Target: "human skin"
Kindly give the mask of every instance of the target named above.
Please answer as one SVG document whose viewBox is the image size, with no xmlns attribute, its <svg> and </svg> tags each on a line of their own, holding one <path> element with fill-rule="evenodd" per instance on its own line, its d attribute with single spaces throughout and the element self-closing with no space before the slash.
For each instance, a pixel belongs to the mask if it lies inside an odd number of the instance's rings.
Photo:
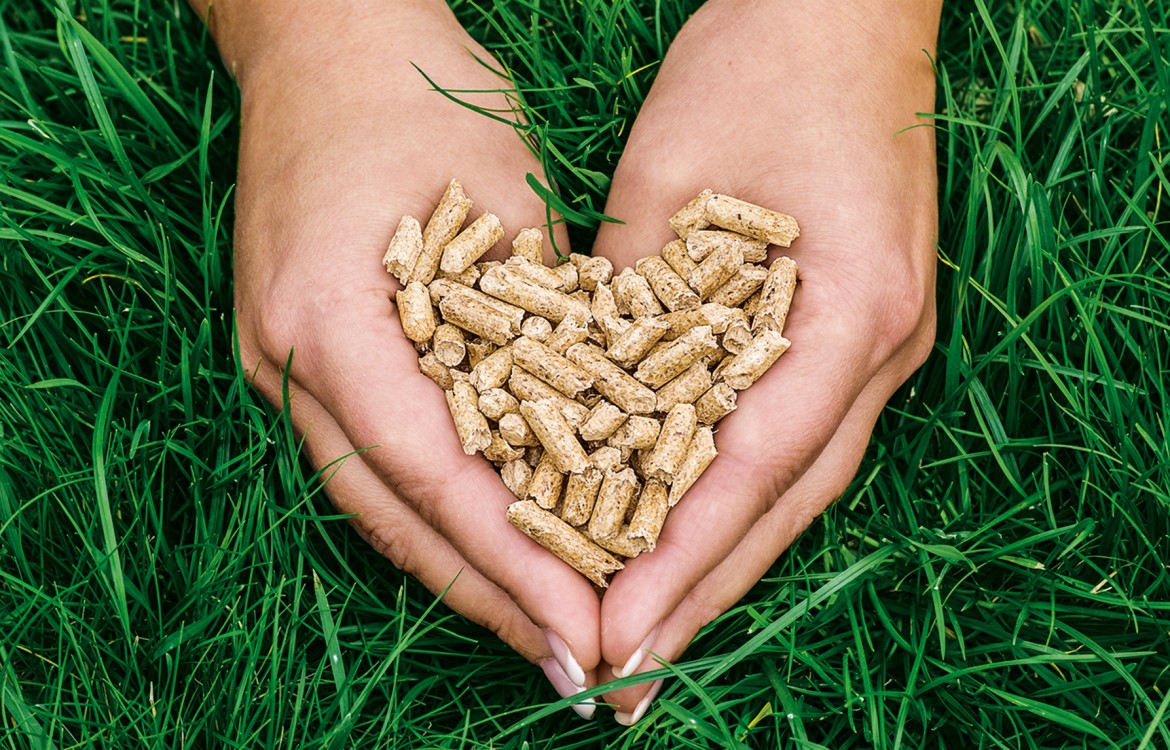
<svg viewBox="0 0 1170 750">
<path fill-rule="evenodd" d="M 614 180 L 606 212 L 628 223 L 603 226 L 594 250 L 625 266 L 671 239 L 664 220 L 705 186 L 796 215 L 803 233 L 787 253 L 800 263 L 801 284 L 785 331 L 794 346 L 760 382 L 740 395 L 739 409 L 719 426 L 720 457 L 670 516 L 656 552 L 628 562 L 599 605 L 586 581 L 502 522 L 509 495 L 485 461 L 462 454 L 442 396 L 420 373 L 390 301 L 397 284 L 377 264 L 400 215 L 424 218 L 452 175 L 512 230 L 545 223 L 545 209 L 523 182 L 540 167 L 510 128 L 458 107 L 432 91 L 408 62 L 413 60 L 442 86 L 489 90 L 503 85 L 466 53 L 490 59 L 460 28 L 441 1 L 399 2 L 390 9 L 329 0 L 290 13 L 272 0 L 217 0 L 210 27 L 241 88 L 243 106 L 236 235 L 236 297 L 241 363 L 265 398 L 281 404 L 281 367 L 295 348 L 289 379 L 292 417 L 314 466 L 325 466 L 361 446 L 381 446 L 347 458 L 324 485 L 332 500 L 375 548 L 437 593 L 459 575 L 444 601 L 486 627 L 543 669 L 562 696 L 577 691 L 568 674 L 591 686 L 627 666 L 633 674 L 657 668 L 653 656 L 676 660 L 701 627 L 732 605 L 853 478 L 878 414 L 888 397 L 925 358 L 933 340 L 934 244 L 937 216 L 933 133 L 917 115 L 933 107 L 934 79 L 927 53 L 934 54 L 939 2 L 801 4 L 758 0 L 711 0 L 688 22 L 673 44 L 634 127 Z M 656 688 L 644 684 L 605 694 L 623 724 L 641 719 Z M 485 95 L 476 103 L 506 108 L 504 97 Z"/>
</svg>

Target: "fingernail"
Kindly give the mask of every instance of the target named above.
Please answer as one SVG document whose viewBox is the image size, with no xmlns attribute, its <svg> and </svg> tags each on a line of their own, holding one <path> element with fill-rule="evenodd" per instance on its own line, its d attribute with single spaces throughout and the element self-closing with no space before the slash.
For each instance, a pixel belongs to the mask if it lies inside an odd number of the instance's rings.
<svg viewBox="0 0 1170 750">
<path fill-rule="evenodd" d="M 643 717 L 662 686 L 663 679 L 655 681 L 648 692 L 638 704 L 632 713 L 619 712 L 615 712 L 615 720 L 620 724 L 628 727 L 634 725 Z"/>
<path fill-rule="evenodd" d="M 554 656 L 568 678 L 578 687 L 585 687 L 586 683 L 585 672 L 572 655 L 566 643 L 555 632 L 547 629 L 543 631 Z"/>
<path fill-rule="evenodd" d="M 622 668 L 614 671 L 614 675 L 620 679 L 631 675 L 644 660 L 648 652 L 652 647 L 661 627 L 661 623 L 658 623 L 623 666 Z"/>
<path fill-rule="evenodd" d="M 540 662 L 540 666 L 556 691 L 563 698 L 570 697 L 584 691 L 584 687 L 574 685 L 556 659 L 546 659 Z M 578 715 L 585 719 L 590 719 L 594 716 L 596 705 L 594 698 L 587 698 L 583 702 L 570 706 Z"/>
</svg>

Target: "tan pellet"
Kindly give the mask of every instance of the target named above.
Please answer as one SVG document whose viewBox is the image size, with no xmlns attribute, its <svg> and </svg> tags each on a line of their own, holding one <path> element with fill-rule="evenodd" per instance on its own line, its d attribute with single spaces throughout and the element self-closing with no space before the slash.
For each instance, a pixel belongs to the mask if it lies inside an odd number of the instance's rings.
<svg viewBox="0 0 1170 750">
<path fill-rule="evenodd" d="M 774 330 L 765 327 L 723 370 L 720 375 L 721 379 L 736 390 L 743 390 L 754 384 L 790 346 L 790 341 Z"/>
<path fill-rule="evenodd" d="M 590 460 L 593 467 L 601 471 L 614 471 L 622 466 L 622 454 L 620 449 L 609 446 L 604 446 L 599 448 L 590 454 Z"/>
<path fill-rule="evenodd" d="M 653 449 L 643 463 L 643 475 L 651 479 L 657 479 L 667 484 L 671 483 L 683 462 L 697 426 L 696 409 L 691 403 L 676 404 L 667 414 L 662 423 L 661 431 Z"/>
<path fill-rule="evenodd" d="M 738 354 L 751 344 L 753 338 L 747 322 L 747 316 L 739 310 L 743 317 L 732 322 L 722 337 L 721 344 L 724 350 L 732 354 Z"/>
<path fill-rule="evenodd" d="M 413 268 L 422 250 L 422 231 L 418 220 L 406 214 L 401 220 L 390 242 L 382 262 L 387 271 L 393 275 L 401 282 L 406 283 L 410 272 Z"/>
<path fill-rule="evenodd" d="M 521 334 L 533 340 L 541 342 L 545 342 L 551 334 L 553 329 L 551 324 L 547 319 L 537 316 L 527 316 L 521 326 Z"/>
<path fill-rule="evenodd" d="M 589 321 L 591 315 L 589 306 L 574 298 L 561 292 L 543 287 L 520 276 L 512 269 L 505 266 L 498 266 L 486 272 L 480 278 L 480 289 L 487 294 L 519 307 L 531 313 L 559 323 L 565 316 L 574 315 Z"/>
<path fill-rule="evenodd" d="M 601 395 L 594 388 L 590 388 L 577 395 L 575 400 L 580 403 L 586 406 L 591 410 L 601 401 L 603 400 Z"/>
<path fill-rule="evenodd" d="M 480 274 L 479 267 L 472 265 L 460 273 L 451 273 L 440 270 L 436 275 L 436 280 L 445 280 L 454 282 L 467 287 L 473 287 L 478 281 Z"/>
<path fill-rule="evenodd" d="M 531 467 L 523 460 L 508 461 L 500 470 L 501 476 L 506 487 L 519 499 L 525 499 L 533 471 Z"/>
<path fill-rule="evenodd" d="M 710 223 L 706 217 L 706 206 L 707 202 L 713 194 L 710 189 L 704 189 L 698 196 L 689 202 L 669 219 L 669 224 L 680 238 L 685 240 L 690 232 L 704 228 Z"/>
<path fill-rule="evenodd" d="M 512 351 L 510 347 L 501 347 L 483 359 L 470 370 L 469 381 L 480 394 L 488 390 L 501 388 L 508 380 L 511 375 L 513 364 Z"/>
<path fill-rule="evenodd" d="M 756 263 L 764 262 L 767 256 L 767 243 L 763 241 L 744 236 L 737 233 L 721 230 L 703 230 L 690 233 L 686 241 L 688 255 L 692 260 L 697 262 L 702 260 L 719 247 L 730 245 L 737 246 L 742 250 L 745 262 Z"/>
<path fill-rule="evenodd" d="M 734 314 L 734 309 L 716 304 L 707 303 L 690 310 L 668 313 L 658 318 L 670 325 L 663 339 L 668 340 L 673 340 L 700 326 L 710 326 L 713 333 L 718 334 L 724 333 Z"/>
<path fill-rule="evenodd" d="M 519 257 L 526 258 L 535 263 L 543 263 L 543 234 L 539 228 L 525 228 L 520 230 L 512 242 L 512 257 Z"/>
<path fill-rule="evenodd" d="M 589 458 L 575 436 L 574 430 L 564 418 L 555 400 L 546 399 L 535 402 L 522 401 L 520 406 L 521 414 L 538 438 L 546 453 L 556 464 L 559 470 L 565 473 L 579 473 L 589 466 Z"/>
<path fill-rule="evenodd" d="M 660 436 L 661 424 L 657 419 L 636 415 L 632 415 L 610 434 L 607 440 L 607 445 L 620 449 L 644 449 L 653 447 Z"/>
<path fill-rule="evenodd" d="M 525 447 L 540 445 L 540 441 L 519 411 L 503 413 L 498 421 L 499 432 L 511 445 Z"/>
<path fill-rule="evenodd" d="M 712 428 L 704 426 L 696 429 L 681 466 L 675 473 L 668 498 L 669 507 L 673 507 L 678 503 L 699 477 L 707 468 L 717 455 Z"/>
<path fill-rule="evenodd" d="M 582 439 L 591 442 L 605 440 L 626 421 L 628 415 L 613 404 L 605 400 L 600 400 L 591 408 L 588 418 L 578 427 L 578 433 Z"/>
<path fill-rule="evenodd" d="M 560 280 L 561 283 L 560 290 L 571 295 L 579 290 L 579 275 L 577 266 L 570 262 L 561 262 L 552 269 L 555 274 Z"/>
<path fill-rule="evenodd" d="M 630 322 L 622 318 L 619 310 L 610 284 L 599 283 L 595 289 L 591 305 L 591 313 L 593 321 L 600 327 L 607 341 L 616 339 L 629 328 Z"/>
<path fill-rule="evenodd" d="M 526 495 L 528 499 L 532 499 L 543 509 L 550 510 L 554 508 L 560 498 L 565 476 L 558 468 L 555 462 L 547 450 L 534 470 Z"/>
<path fill-rule="evenodd" d="M 592 466 L 578 474 L 570 474 L 566 484 L 561 512 L 561 518 L 571 525 L 580 526 L 588 522 L 591 516 L 603 477 L 602 472 Z"/>
<path fill-rule="evenodd" d="M 700 424 L 712 425 L 736 409 L 737 396 L 736 391 L 725 383 L 721 382 L 715 384 L 695 401 L 697 419 Z"/>
<path fill-rule="evenodd" d="M 734 277 L 744 263 L 742 250 L 738 247 L 726 245 L 716 249 L 701 262 L 687 278 L 687 282 L 699 295 L 704 300 L 720 287 Z"/>
<path fill-rule="evenodd" d="M 600 540 L 615 536 L 620 530 L 628 510 L 637 490 L 638 481 L 632 469 L 627 468 L 619 472 L 608 472 L 604 475 L 587 529 L 589 536 L 595 540 Z"/>
<path fill-rule="evenodd" d="M 758 310 L 761 297 L 762 289 L 750 296 L 744 303 L 742 307 L 744 311 L 750 318 L 754 318 Z"/>
<path fill-rule="evenodd" d="M 484 457 L 494 463 L 500 464 L 522 459 L 525 452 L 522 448 L 516 448 L 505 439 L 501 434 L 493 432 L 491 438 L 489 445 L 484 449 Z"/>
<path fill-rule="evenodd" d="M 634 373 L 634 377 L 651 388 L 660 388 L 700 359 L 710 350 L 718 346 L 710 326 L 698 326 L 661 348 L 649 354 L 638 366 Z"/>
<path fill-rule="evenodd" d="M 409 276 L 410 280 L 429 284 L 433 279 L 439 267 L 444 248 L 459 232 L 472 206 L 472 202 L 465 194 L 459 181 L 452 179 L 422 233 L 422 249 Z"/>
<path fill-rule="evenodd" d="M 587 337 L 589 321 L 583 318 L 575 316 L 567 316 L 558 323 L 544 343 L 551 349 L 559 354 L 564 355 L 567 349 L 574 344 L 585 341 Z"/>
<path fill-rule="evenodd" d="M 498 345 L 503 345 L 516 335 L 512 321 L 498 310 L 473 297 L 459 294 L 447 294 L 439 301 L 439 309 L 444 321 Z"/>
<path fill-rule="evenodd" d="M 471 384 L 455 380 L 451 389 L 445 391 L 448 406 L 465 453 L 471 455 L 488 447 L 491 441 L 491 433 L 487 420 L 477 408 L 478 395 Z"/>
<path fill-rule="evenodd" d="M 620 366 L 628 369 L 638 363 L 665 334 L 670 325 L 656 317 L 642 317 L 635 320 L 626 331 L 610 342 L 606 355 Z"/>
<path fill-rule="evenodd" d="M 462 330 L 448 323 L 442 323 L 435 328 L 432 337 L 431 347 L 437 358 L 444 364 L 450 367 L 455 367 L 463 361 L 466 354 L 466 346 Z"/>
<path fill-rule="evenodd" d="M 691 309 L 700 306 L 700 298 L 663 258 L 658 256 L 653 256 L 637 260 L 636 272 L 646 280 L 658 300 L 670 311 Z"/>
<path fill-rule="evenodd" d="M 569 398 L 575 398 L 579 393 L 592 386 L 594 379 L 592 375 L 542 343 L 522 336 L 515 341 L 511 347 L 514 363 L 550 385 Z"/>
<path fill-rule="evenodd" d="M 594 376 L 594 386 L 601 395 L 629 414 L 647 414 L 654 411 L 656 403 L 655 393 L 609 360 L 601 349 L 588 343 L 580 343 L 572 346 L 565 352 L 567 358 Z"/>
<path fill-rule="evenodd" d="M 502 388 L 496 387 L 481 391 L 478 400 L 478 407 L 487 419 L 498 422 L 506 414 L 519 412 L 519 402 L 512 394 Z"/>
<path fill-rule="evenodd" d="M 604 539 L 596 540 L 598 545 L 618 556 L 627 558 L 636 557 L 646 551 L 643 540 L 631 538 L 628 525 L 624 525 L 612 536 Z"/>
<path fill-rule="evenodd" d="M 519 366 L 513 367 L 508 382 L 508 388 L 515 397 L 520 400 L 536 401 L 550 398 L 556 402 L 567 422 L 575 429 L 588 417 L 589 408 L 565 396 L 555 389 Z"/>
<path fill-rule="evenodd" d="M 416 343 L 428 343 L 436 328 L 436 321 L 426 286 L 419 282 L 410 282 L 401 290 L 396 293 L 396 303 L 401 324 L 406 337 Z"/>
<path fill-rule="evenodd" d="M 646 279 L 639 275 L 632 268 L 627 268 L 612 279 L 611 288 L 619 311 L 634 318 L 659 315 L 665 312 L 662 305 Z"/>
<path fill-rule="evenodd" d="M 628 528 L 627 535 L 632 540 L 640 541 L 646 552 L 654 551 L 669 508 L 667 486 L 661 481 L 654 479 L 647 479 L 639 496 L 635 511 Z"/>
<path fill-rule="evenodd" d="M 555 270 L 538 262 L 534 262 L 524 257 L 511 257 L 504 263 L 504 267 L 513 273 L 526 280 L 548 289 L 564 291 L 564 282 Z"/>
<path fill-rule="evenodd" d="M 768 274 L 768 270 L 756 264 L 745 264 L 733 275 L 731 279 L 710 294 L 707 301 L 733 308 L 739 308 L 754 293 L 761 288 Z"/>
<path fill-rule="evenodd" d="M 454 381 L 450 369 L 437 358 L 432 351 L 419 358 L 419 368 L 421 372 L 433 381 L 441 388 L 448 391 L 452 386 Z"/>
<path fill-rule="evenodd" d="M 578 571 L 599 587 L 604 588 L 608 586 L 607 576 L 623 568 L 622 563 L 555 515 L 528 501 L 519 501 L 508 506 L 507 517 L 511 523 L 532 539 Z"/>
<path fill-rule="evenodd" d="M 693 403 L 712 386 L 712 376 L 706 363 L 701 360 L 693 364 L 673 379 L 657 390 L 657 411 L 668 412 L 676 405 Z"/>
<path fill-rule="evenodd" d="M 580 289 L 593 292 L 599 283 L 609 283 L 613 275 L 613 266 L 611 261 L 607 258 L 599 256 L 589 257 L 578 265 L 578 281 Z"/>
<path fill-rule="evenodd" d="M 683 280 L 697 267 L 697 263 L 690 258 L 687 251 L 686 243 L 682 239 L 672 241 L 663 247 L 661 254 L 663 258 L 667 263 Z"/>
<path fill-rule="evenodd" d="M 705 203 L 705 220 L 710 224 L 787 248 L 799 234 L 799 228 L 795 219 L 791 217 L 730 196 L 714 194 Z"/>
<path fill-rule="evenodd" d="M 758 333 L 766 327 L 782 334 L 796 286 L 798 269 L 795 262 L 787 256 L 781 256 L 771 265 L 762 289 L 759 304 L 754 316 L 752 328 L 754 333 Z"/>
</svg>

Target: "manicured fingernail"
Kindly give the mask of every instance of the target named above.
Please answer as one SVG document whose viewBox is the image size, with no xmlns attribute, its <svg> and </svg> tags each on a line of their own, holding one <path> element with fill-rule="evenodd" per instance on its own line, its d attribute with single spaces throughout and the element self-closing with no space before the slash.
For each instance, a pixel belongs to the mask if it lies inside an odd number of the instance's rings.
<svg viewBox="0 0 1170 750">
<path fill-rule="evenodd" d="M 655 681 L 648 692 L 638 704 L 632 713 L 619 712 L 615 712 L 615 719 L 618 723 L 628 727 L 634 725 L 643 717 L 662 686 L 663 680 L 660 679 Z"/>
<path fill-rule="evenodd" d="M 643 661 L 653 646 L 661 627 L 661 623 L 652 629 L 649 634 L 639 647 L 634 652 L 621 669 L 614 670 L 614 675 L 620 679 L 631 675 Z"/>
<path fill-rule="evenodd" d="M 569 697 L 583 692 L 585 688 L 574 684 L 569 678 L 556 659 L 546 659 L 540 662 L 540 666 L 556 691 L 562 698 Z M 585 719 L 592 719 L 596 709 L 596 704 L 594 698 L 587 698 L 583 702 L 570 706 L 578 715 Z"/>
<path fill-rule="evenodd" d="M 572 655 L 566 643 L 553 630 L 544 630 L 545 637 L 556 659 L 569 679 L 578 687 L 584 687 L 586 683 L 586 677 L 583 669 Z"/>
</svg>

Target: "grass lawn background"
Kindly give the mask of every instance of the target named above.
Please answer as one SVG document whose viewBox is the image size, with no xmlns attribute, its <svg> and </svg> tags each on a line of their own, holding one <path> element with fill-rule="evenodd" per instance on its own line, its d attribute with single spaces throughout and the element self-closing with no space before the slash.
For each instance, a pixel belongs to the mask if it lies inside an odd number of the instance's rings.
<svg viewBox="0 0 1170 750">
<path fill-rule="evenodd" d="M 562 709 L 539 672 L 380 559 L 335 515 L 299 456 L 288 424 L 244 384 L 232 360 L 231 231 L 238 107 L 234 90 L 199 22 L 182 2 L 0 0 L 0 748 L 144 747 L 579 748 L 613 747 L 890 748 L 1170 748 L 1170 451 L 1166 439 L 1170 314 L 1167 256 L 1168 23 L 1162 3 L 1055 0 L 947 3 L 937 64 L 941 220 L 937 350 L 886 408 L 855 483 L 739 605 L 701 632 L 645 721 L 627 731 L 603 713 L 591 724 Z M 509 0 L 493 4 L 453 3 L 462 19 L 513 70 L 562 197 L 580 215 L 573 246 L 586 247 L 624 137 L 666 48 L 695 1 Z"/>
</svg>

